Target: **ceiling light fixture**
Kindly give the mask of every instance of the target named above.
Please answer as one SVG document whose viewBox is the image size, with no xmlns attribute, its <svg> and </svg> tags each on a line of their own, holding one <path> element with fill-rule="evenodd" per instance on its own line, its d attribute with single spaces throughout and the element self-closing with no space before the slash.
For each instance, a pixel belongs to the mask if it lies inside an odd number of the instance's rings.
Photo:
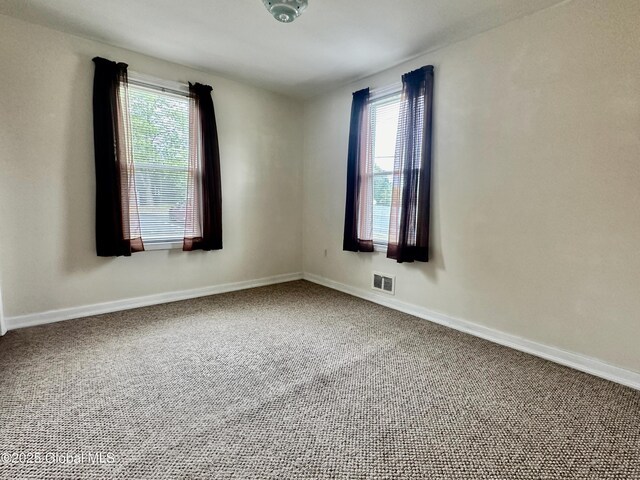
<svg viewBox="0 0 640 480">
<path fill-rule="evenodd" d="M 308 7 L 308 0 L 263 0 L 264 5 L 276 20 L 285 23 L 291 23 Z"/>
</svg>

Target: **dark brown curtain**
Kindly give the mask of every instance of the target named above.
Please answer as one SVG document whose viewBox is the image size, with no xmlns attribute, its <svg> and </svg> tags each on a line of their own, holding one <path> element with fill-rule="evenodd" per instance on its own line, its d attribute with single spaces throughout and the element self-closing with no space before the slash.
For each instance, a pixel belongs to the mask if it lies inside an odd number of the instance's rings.
<svg viewBox="0 0 640 480">
<path fill-rule="evenodd" d="M 430 208 L 431 158 L 432 130 L 433 74 L 433 66 L 426 66 L 402 76 L 403 85 L 394 167 L 392 198 L 387 256 L 400 262 L 428 261 Z"/>
<path fill-rule="evenodd" d="M 373 140 L 371 132 L 370 111 L 370 92 L 368 88 L 353 93 L 349 137 L 347 167 L 347 185 L 343 247 L 344 251 L 361 252 L 370 252 L 374 251 L 373 237 Z"/>
<path fill-rule="evenodd" d="M 127 64 L 117 63 L 99 57 L 94 58 L 95 68 L 93 95 L 93 112 L 96 188 L 96 243 L 97 255 L 106 257 L 119 256 L 130 256 L 132 252 L 144 251 L 144 247 L 141 236 L 135 185 L 135 176 L 131 143 L 131 128 L 129 118 L 127 84 Z"/>
<path fill-rule="evenodd" d="M 186 214 L 185 235 L 182 249 L 186 251 L 197 250 L 217 250 L 222 249 L 222 210 L 219 148 L 216 121 L 213 103 L 211 95 L 212 87 L 198 83 L 189 85 L 190 99 L 189 115 L 190 151 Z"/>
</svg>

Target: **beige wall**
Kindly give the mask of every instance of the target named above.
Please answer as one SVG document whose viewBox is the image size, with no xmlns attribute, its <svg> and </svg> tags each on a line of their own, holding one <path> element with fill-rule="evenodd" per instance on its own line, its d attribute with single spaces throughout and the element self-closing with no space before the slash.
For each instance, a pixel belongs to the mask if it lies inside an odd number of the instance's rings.
<svg viewBox="0 0 640 480">
<path fill-rule="evenodd" d="M 305 108 L 304 186 L 304 270 L 353 287 L 369 289 L 372 269 L 397 275 L 397 299 L 442 313 L 640 372 L 640 3 L 636 0 L 574 0 L 487 32 L 310 101 Z M 346 160 L 351 92 L 366 86 L 377 87 L 399 81 L 401 74 L 424 64 L 435 64 L 433 207 L 433 261 L 428 264 L 399 265 L 379 254 L 354 254 L 341 251 L 345 193 Z"/>
<path fill-rule="evenodd" d="M 4 319 L 4 312 L 2 298 L 2 293 L 1 284 L 0 286 L 0 335 L 4 335 L 6 333 L 7 329 Z"/>
<path fill-rule="evenodd" d="M 5 316 L 11 316 L 252 279 L 301 271 L 302 104 L 266 91 L 123 50 L 0 16 L 0 246 L 1 279 Z M 94 237 L 94 184 L 92 112 L 93 57 L 97 55 L 128 63 L 132 70 L 170 80 L 211 83 L 218 122 L 222 163 L 224 250 L 216 252 L 159 251 L 140 253 L 130 258 L 106 259 L 95 256 Z"/>
</svg>

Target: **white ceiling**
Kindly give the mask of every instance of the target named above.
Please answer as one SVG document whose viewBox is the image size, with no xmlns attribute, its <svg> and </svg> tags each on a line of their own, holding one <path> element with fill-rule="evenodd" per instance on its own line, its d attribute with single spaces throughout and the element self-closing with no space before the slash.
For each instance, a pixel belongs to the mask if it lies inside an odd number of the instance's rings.
<svg viewBox="0 0 640 480">
<path fill-rule="evenodd" d="M 203 70 L 224 75 L 297 97 L 309 97 L 338 85 L 385 69 L 433 48 L 464 38 L 550 6 L 562 0 L 309 0 L 309 8 L 293 24 L 281 24 L 270 16 L 260 0 L 0 0 L 0 13 Z"/>
</svg>

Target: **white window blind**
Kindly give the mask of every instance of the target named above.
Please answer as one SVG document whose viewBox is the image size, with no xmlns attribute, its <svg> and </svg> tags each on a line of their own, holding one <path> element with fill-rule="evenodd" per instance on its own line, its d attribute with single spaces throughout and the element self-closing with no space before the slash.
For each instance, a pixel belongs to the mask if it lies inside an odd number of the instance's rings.
<svg viewBox="0 0 640 480">
<path fill-rule="evenodd" d="M 138 207 L 143 241 L 147 244 L 182 241 L 184 236 L 188 170 L 189 164 L 189 100 L 186 94 L 170 92 L 140 84 L 129 83 L 129 111 L 132 130 L 131 135 Z"/>
<path fill-rule="evenodd" d="M 400 105 L 400 93 L 396 92 L 372 101 L 371 106 L 371 132 L 373 132 L 373 154 L 374 158 L 373 181 L 373 240 L 376 245 L 387 245 L 389 228 L 394 164 Z"/>
</svg>

